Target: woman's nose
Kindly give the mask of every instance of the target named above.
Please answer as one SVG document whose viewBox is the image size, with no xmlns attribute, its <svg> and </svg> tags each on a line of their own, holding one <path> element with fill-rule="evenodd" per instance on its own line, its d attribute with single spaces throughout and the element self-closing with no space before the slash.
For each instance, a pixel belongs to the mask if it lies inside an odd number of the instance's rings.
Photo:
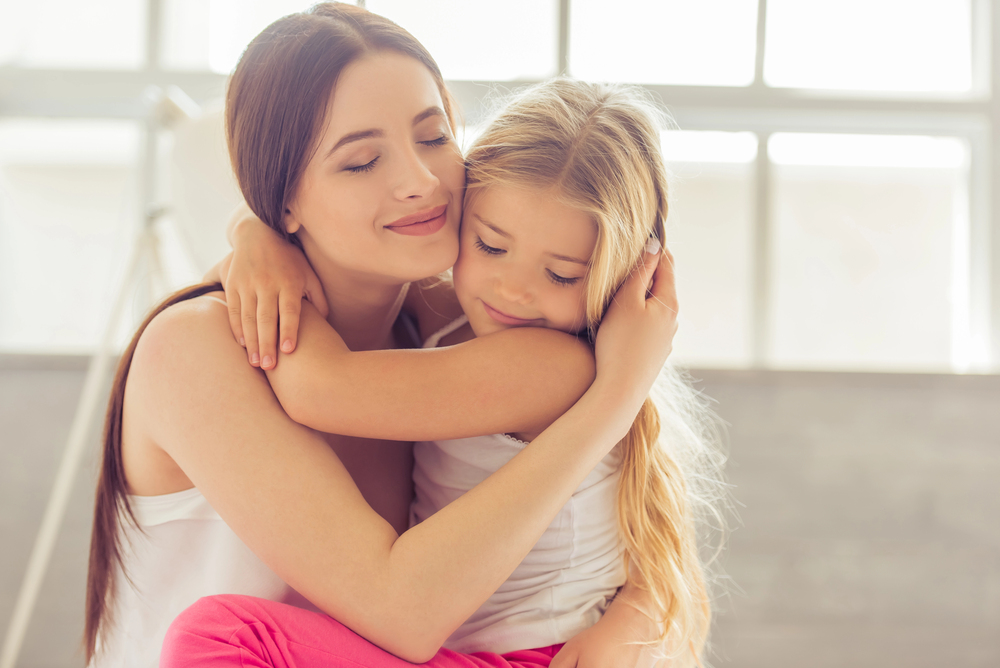
<svg viewBox="0 0 1000 668">
<path fill-rule="evenodd" d="M 429 197 L 436 191 L 440 183 L 439 179 L 416 151 L 410 151 L 405 154 L 400 166 L 396 189 L 396 196 L 401 199 Z"/>
</svg>

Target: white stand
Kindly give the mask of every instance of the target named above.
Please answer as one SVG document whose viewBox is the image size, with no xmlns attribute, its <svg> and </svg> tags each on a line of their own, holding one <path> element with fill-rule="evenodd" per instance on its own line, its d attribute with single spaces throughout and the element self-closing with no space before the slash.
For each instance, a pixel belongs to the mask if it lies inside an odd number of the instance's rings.
<svg viewBox="0 0 1000 668">
<path fill-rule="evenodd" d="M 128 265 L 106 324 L 99 348 L 91 360 L 64 452 L 29 560 L 0 654 L 0 668 L 15 668 L 16 664 L 67 509 L 73 485 L 88 445 L 87 438 L 91 433 L 95 417 L 100 413 L 106 399 L 102 390 L 112 363 L 116 357 L 115 338 L 130 297 L 145 273 L 149 280 L 151 304 L 165 292 L 167 284 L 163 271 L 157 223 L 167 210 L 156 203 L 155 193 L 160 167 L 158 144 L 160 132 L 171 127 L 177 122 L 199 114 L 199 107 L 176 86 L 165 91 L 152 87 L 145 92 L 150 111 L 146 124 L 145 143 L 140 182 L 140 202 L 144 204 L 145 212 L 142 228 L 132 248 Z"/>
</svg>

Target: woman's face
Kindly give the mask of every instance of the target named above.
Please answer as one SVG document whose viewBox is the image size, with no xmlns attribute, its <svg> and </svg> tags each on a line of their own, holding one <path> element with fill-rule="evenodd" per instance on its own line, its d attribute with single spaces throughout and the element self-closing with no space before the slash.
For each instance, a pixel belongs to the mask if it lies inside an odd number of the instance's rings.
<svg viewBox="0 0 1000 668">
<path fill-rule="evenodd" d="M 458 233 L 465 176 L 462 156 L 452 136 L 438 87 L 429 71 L 418 60 L 393 52 L 377 52 L 355 61 L 343 70 L 332 95 L 315 154 L 310 159 L 285 219 L 287 230 L 297 234 L 320 277 L 331 267 L 371 282 L 398 283 L 424 278 L 442 272 L 454 263 L 458 248 Z"/>
<path fill-rule="evenodd" d="M 585 325 L 585 283 L 588 266 L 597 242 L 597 227 L 588 213 L 561 203 L 553 192 L 492 185 L 470 199 L 462 225 L 460 255 L 454 267 L 455 291 L 476 335 L 480 336 L 512 327 L 523 326 L 547 327 L 573 333 L 580 331 Z"/>
</svg>

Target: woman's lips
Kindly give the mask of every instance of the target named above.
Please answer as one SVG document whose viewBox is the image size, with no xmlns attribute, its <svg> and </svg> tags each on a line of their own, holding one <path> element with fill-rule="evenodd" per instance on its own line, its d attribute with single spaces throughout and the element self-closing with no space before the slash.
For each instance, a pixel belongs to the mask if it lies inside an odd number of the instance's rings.
<svg viewBox="0 0 1000 668">
<path fill-rule="evenodd" d="M 481 300 L 485 310 L 489 316 L 499 323 L 509 325 L 527 325 L 538 321 L 540 319 L 525 319 L 512 316 L 497 310 L 484 301 Z"/>
<path fill-rule="evenodd" d="M 389 225 L 385 226 L 385 228 L 399 234 L 410 236 L 425 236 L 435 233 L 444 227 L 447 221 L 447 204 L 426 211 L 401 218 Z"/>
</svg>

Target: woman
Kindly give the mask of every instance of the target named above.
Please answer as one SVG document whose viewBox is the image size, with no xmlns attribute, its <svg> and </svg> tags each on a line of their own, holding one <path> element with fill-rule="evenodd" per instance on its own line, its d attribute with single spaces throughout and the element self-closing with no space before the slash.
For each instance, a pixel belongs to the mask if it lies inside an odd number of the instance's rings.
<svg viewBox="0 0 1000 668">
<path fill-rule="evenodd" d="M 595 371 L 588 347 L 574 337 L 545 329 L 505 332 L 451 349 L 426 351 L 433 368 L 466 368 L 462 383 L 436 384 L 432 376 L 393 395 L 402 418 L 431 414 L 442 406 L 477 423 L 498 412 L 512 416 L 506 431 L 543 431 L 523 452 L 482 484 L 419 526 L 398 535 L 406 520 L 389 512 L 409 496 L 409 450 L 397 444 L 310 432 L 282 412 L 263 374 L 245 364 L 242 350 L 229 334 L 228 310 L 203 287 L 186 291 L 163 305 L 137 334 L 120 367 L 111 399 L 88 582 L 88 658 L 111 665 L 155 665 L 159 641 L 174 615 L 202 595 L 231 592 L 302 603 L 301 596 L 384 649 L 413 662 L 431 658 L 446 637 L 502 583 L 590 470 L 625 436 L 667 354 L 676 324 L 672 279 L 655 254 L 625 284 L 597 336 L 595 381 L 580 397 Z M 455 261 L 464 172 L 450 129 L 450 106 L 438 69 L 420 44 L 389 21 L 347 5 L 327 5 L 275 22 L 248 47 L 226 93 L 230 151 L 243 194 L 253 211 L 283 236 L 295 232 L 330 304 L 330 322 L 353 350 L 379 350 L 407 345 L 399 316 L 410 283 L 442 272 Z M 413 352 L 384 350 L 388 365 L 393 356 Z M 485 390 L 497 403 L 483 405 Z"/>
</svg>

